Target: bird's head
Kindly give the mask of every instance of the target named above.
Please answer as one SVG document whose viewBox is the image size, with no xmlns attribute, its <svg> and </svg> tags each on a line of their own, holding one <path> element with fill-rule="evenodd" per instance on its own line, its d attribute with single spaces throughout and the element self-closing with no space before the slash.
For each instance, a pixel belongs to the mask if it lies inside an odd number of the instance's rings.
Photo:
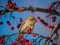
<svg viewBox="0 0 60 45">
<path fill-rule="evenodd" d="M 35 23 L 37 21 L 35 17 L 33 16 L 29 16 L 28 19 Z"/>
</svg>

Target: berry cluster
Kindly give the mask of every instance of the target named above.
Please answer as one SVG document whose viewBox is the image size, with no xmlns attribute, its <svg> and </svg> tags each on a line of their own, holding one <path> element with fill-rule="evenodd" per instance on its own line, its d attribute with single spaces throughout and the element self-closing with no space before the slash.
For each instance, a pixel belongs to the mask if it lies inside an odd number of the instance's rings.
<svg viewBox="0 0 60 45">
<path fill-rule="evenodd" d="M 4 37 L 0 37 L 0 44 L 3 45 L 4 45 Z"/>
<path fill-rule="evenodd" d="M 10 9 L 14 9 L 16 5 L 15 1 L 13 4 L 11 0 L 8 0 L 7 4 L 6 2 L 6 7 L 9 7 Z"/>
<path fill-rule="evenodd" d="M 23 37 L 25 36 L 20 36 L 20 38 L 16 38 L 16 42 L 14 42 L 10 45 L 19 45 L 17 44 L 26 45 L 33 45 L 32 42 L 31 42 L 28 40 Z"/>
<path fill-rule="evenodd" d="M 8 0 L 7 4 L 6 2 L 6 7 L 10 9 L 8 10 L 14 10 L 16 7 L 16 3 L 14 2 L 13 4 L 11 0 Z M 18 8 L 18 12 L 22 12 L 23 10 L 23 8 Z"/>
<path fill-rule="evenodd" d="M 51 25 L 47 25 L 49 24 L 42 19 L 41 18 L 39 15 L 38 17 L 36 18 L 46 26 L 49 28 L 53 28 L 52 29 L 55 27 Z M 55 19 L 55 17 L 53 18 Z M 55 21 L 56 20 L 54 20 L 54 21 Z"/>
</svg>

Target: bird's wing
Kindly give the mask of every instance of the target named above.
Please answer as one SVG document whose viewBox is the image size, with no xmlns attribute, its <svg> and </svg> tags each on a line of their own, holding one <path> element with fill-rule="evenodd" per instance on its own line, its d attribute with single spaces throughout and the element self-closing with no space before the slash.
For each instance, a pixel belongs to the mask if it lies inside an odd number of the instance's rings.
<svg viewBox="0 0 60 45">
<path fill-rule="evenodd" d="M 27 23 L 23 23 L 21 26 L 20 32 L 21 32 L 25 31 L 28 27 L 28 24 Z"/>
<path fill-rule="evenodd" d="M 32 31 L 34 28 L 34 24 L 31 25 Z"/>
<path fill-rule="evenodd" d="M 26 23 L 26 19 L 21 25 L 20 28 L 22 28 L 22 26 Z"/>
</svg>

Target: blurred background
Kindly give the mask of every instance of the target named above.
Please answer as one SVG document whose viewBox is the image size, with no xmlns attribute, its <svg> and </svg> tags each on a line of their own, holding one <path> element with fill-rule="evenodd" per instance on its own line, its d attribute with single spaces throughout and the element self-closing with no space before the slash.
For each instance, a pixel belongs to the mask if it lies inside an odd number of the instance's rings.
<svg viewBox="0 0 60 45">
<path fill-rule="evenodd" d="M 2 21 L 3 22 L 3 25 L 0 25 L 0 36 L 2 36 L 2 35 L 9 35 L 9 34 L 13 34 L 19 32 L 19 29 L 17 27 L 18 24 L 22 23 L 20 21 L 19 19 L 22 18 L 22 19 L 24 21 L 28 16 L 34 16 L 35 18 L 37 18 L 37 16 L 40 16 L 45 21 L 48 22 L 48 24 L 51 24 L 51 25 L 56 25 L 60 19 L 60 17 L 59 16 L 56 16 L 57 17 L 56 22 L 53 23 L 53 22 L 51 22 L 50 18 L 47 18 L 45 16 L 47 16 L 48 15 L 48 13 L 44 13 L 44 12 L 31 12 L 31 11 L 23 11 L 23 12 L 18 12 L 18 11 L 15 11 L 12 13 L 12 16 L 14 16 L 15 17 L 15 19 L 12 18 L 10 18 L 10 12 L 3 15 L 2 17 L 0 17 L 0 21 Z M 39 8 L 40 7 L 40 8 L 47 9 L 51 5 L 52 2 L 55 2 L 59 0 L 12 0 L 12 2 L 16 2 L 16 7 L 28 7 L 31 6 L 36 8 Z M 37 22 L 35 24 L 33 31 L 34 33 L 40 34 L 44 36 L 49 36 L 50 35 L 50 33 L 52 31 L 52 29 L 50 29 L 43 25 L 41 22 L 37 20 Z M 4 6 L 4 7 L 7 7 L 5 6 L 6 5 L 6 3 L 8 0 L 0 0 L 0 6 Z M 14 43 L 16 37 L 18 37 L 18 35 L 16 35 L 11 37 L 12 40 L 13 40 Z M 11 22 L 11 26 L 8 26 L 6 22 L 8 20 Z M 33 38 L 33 36 L 28 36 L 27 39 L 30 39 L 30 37 L 32 37 Z M 44 42 L 44 40 L 43 41 L 41 41 L 41 45 L 43 45 Z M 0 7 L 0 10 L 6 10 L 3 8 Z M 60 42 L 60 40 L 58 39 L 58 42 L 57 43 L 58 43 L 58 45 L 60 45 L 59 41 Z M 11 27 L 14 27 L 14 30 L 11 30 Z M 49 44 L 52 45 L 52 43 Z M 59 33 L 60 31 L 57 32 Z M 5 17 L 5 16 L 7 16 Z M 59 30 L 60 30 L 60 29 Z M 35 37 L 36 38 L 36 37 Z"/>
</svg>

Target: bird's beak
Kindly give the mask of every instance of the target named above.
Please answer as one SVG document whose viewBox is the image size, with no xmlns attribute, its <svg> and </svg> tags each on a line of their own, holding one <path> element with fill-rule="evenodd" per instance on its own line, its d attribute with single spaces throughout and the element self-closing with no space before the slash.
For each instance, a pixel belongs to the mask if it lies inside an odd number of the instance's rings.
<svg viewBox="0 0 60 45">
<path fill-rule="evenodd" d="M 36 18 L 34 21 L 35 22 L 37 22 Z"/>
</svg>

